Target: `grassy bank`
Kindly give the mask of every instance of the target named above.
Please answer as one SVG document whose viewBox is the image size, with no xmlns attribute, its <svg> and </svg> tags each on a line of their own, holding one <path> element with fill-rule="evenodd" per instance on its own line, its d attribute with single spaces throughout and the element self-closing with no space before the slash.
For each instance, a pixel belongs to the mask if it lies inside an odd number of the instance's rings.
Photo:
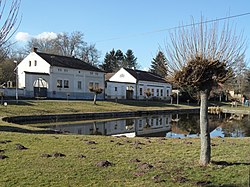
<svg viewBox="0 0 250 187">
<path fill-rule="evenodd" d="M 1 173 L 0 182 L 0 186 L 118 186 L 248 186 L 249 182 L 250 156 L 250 138 L 239 139 L 223 138 L 218 138 L 212 139 L 212 163 L 207 167 L 200 167 L 198 162 L 199 158 L 200 143 L 199 139 L 176 139 L 154 138 L 135 138 L 74 135 L 68 135 L 50 134 L 44 129 L 36 128 L 24 125 L 9 124 L 5 122 L 0 122 L 0 169 Z M 182 108 L 190 108 L 190 106 L 181 105 L 177 106 L 158 102 L 112 102 L 102 101 L 93 106 L 92 101 L 25 101 L 18 104 L 13 103 L 9 103 L 7 107 L 0 106 L 0 116 L 33 115 L 92 112 L 115 111 L 158 110 L 160 109 L 167 110 Z M 96 165 L 102 160 L 106 160 L 110 162 L 110 166 L 104 167 Z"/>
<path fill-rule="evenodd" d="M 2 132 L 0 140 L 1 155 L 9 157 L 1 160 L 0 169 L 1 173 L 0 182 L 0 186 L 108 186 L 197 186 L 201 185 L 216 186 L 247 186 L 249 182 L 250 152 L 250 138 L 238 139 L 222 139 L 218 138 L 212 139 L 212 157 L 213 163 L 207 167 L 200 167 L 198 163 L 199 155 L 199 139 L 174 139 L 152 138 L 135 138 L 131 139 L 123 137 L 78 136 L 76 135 L 55 135 L 15 133 Z M 103 160 L 108 160 L 112 166 L 102 167 L 96 164 Z M 20 144 L 27 148 L 22 150 L 15 144 Z"/>
<path fill-rule="evenodd" d="M 68 101 L 70 102 L 64 101 L 43 101 L 23 101 L 16 104 L 15 101 L 8 103 L 7 107 L 0 105 L 0 115 L 3 116 L 29 115 L 38 115 L 53 114 L 76 113 L 90 112 L 125 111 L 149 110 L 151 110 L 177 109 L 178 108 L 189 108 L 192 106 L 182 105 L 172 105 L 168 103 L 163 102 L 159 102 L 131 101 L 121 101 L 117 102 L 101 101 L 97 101 L 97 105 L 93 105 L 93 101 Z"/>
</svg>

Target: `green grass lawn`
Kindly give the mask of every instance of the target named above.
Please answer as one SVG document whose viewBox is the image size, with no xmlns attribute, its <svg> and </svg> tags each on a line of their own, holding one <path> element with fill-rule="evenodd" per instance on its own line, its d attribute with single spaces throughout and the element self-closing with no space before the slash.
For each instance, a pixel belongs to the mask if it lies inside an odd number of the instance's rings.
<svg viewBox="0 0 250 187">
<path fill-rule="evenodd" d="M 48 134 L 45 129 L 36 128 L 24 125 L 11 124 L 4 122 L 0 122 L 0 155 L 4 155 L 8 157 L 0 160 L 0 169 L 1 173 L 0 182 L 0 186 L 117 186 L 249 186 L 250 158 L 250 138 L 216 138 L 212 139 L 212 159 L 213 163 L 206 167 L 200 167 L 198 162 L 199 158 L 200 143 L 200 139 L 176 139 L 154 138 L 133 138 L 98 136 L 74 135 Z M 17 104 L 9 103 L 7 107 L 0 106 L 0 116 L 35 115 L 66 113 L 98 112 L 107 111 L 127 111 L 190 108 L 191 106 L 180 105 L 178 106 L 165 103 L 155 102 L 112 102 L 102 101 L 93 106 L 92 101 L 28 101 Z M 96 164 L 103 160 L 107 160 L 112 163 L 110 167 L 100 167 Z M 16 144 L 21 144 L 28 149 L 21 150 L 17 149 Z M 60 153 L 66 156 L 59 157 L 54 153 Z"/>
<path fill-rule="evenodd" d="M 1 155 L 5 155 L 9 158 L 1 159 L 0 169 L 1 173 L 0 182 L 0 186 L 108 186 L 198 186 L 202 184 L 210 186 L 247 186 L 249 183 L 250 153 L 250 138 L 241 139 L 219 138 L 212 139 L 212 157 L 213 163 L 206 167 L 200 167 L 198 163 L 200 146 L 199 139 L 174 139 L 152 138 L 137 138 L 89 136 L 75 135 L 58 135 L 15 133 L 1 132 L 0 145 Z M 107 160 L 113 164 L 107 167 L 100 167 L 96 165 L 99 161 Z M 46 157 L 46 154 L 52 155 L 55 153 L 61 153 L 66 156 L 61 157 Z M 15 144 L 20 144 L 28 148 L 24 150 L 18 150 Z M 96 144 L 91 144 L 92 140 Z"/>
<path fill-rule="evenodd" d="M 163 102 L 159 102 L 133 101 L 109 102 L 110 101 L 97 101 L 97 105 L 93 105 L 93 101 L 52 101 L 46 100 L 44 101 L 22 101 L 17 104 L 14 102 L 8 104 L 7 107 L 0 105 L 0 115 L 3 116 L 29 115 L 40 115 L 51 114 L 74 113 L 92 112 L 117 111 L 126 111 L 149 110 L 157 110 L 172 109 L 185 108 L 189 108 L 192 106 L 182 105 L 172 105 L 168 103 Z"/>
</svg>

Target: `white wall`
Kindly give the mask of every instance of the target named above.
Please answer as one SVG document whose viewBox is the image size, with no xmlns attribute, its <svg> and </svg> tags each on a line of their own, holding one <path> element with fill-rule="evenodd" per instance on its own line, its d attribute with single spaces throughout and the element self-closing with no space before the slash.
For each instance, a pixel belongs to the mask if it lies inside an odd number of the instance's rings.
<svg viewBox="0 0 250 187">
<path fill-rule="evenodd" d="M 70 93 L 74 92 L 77 93 L 90 93 L 89 89 L 89 83 L 91 82 L 100 84 L 99 85 L 99 87 L 104 89 L 104 73 L 102 72 L 94 72 L 90 71 L 73 69 L 69 68 L 57 67 L 52 67 L 51 70 L 49 86 L 49 91 L 61 92 Z M 69 88 L 65 88 L 64 85 L 62 88 L 58 88 L 57 85 L 57 80 L 62 80 L 63 83 L 65 79 L 69 81 Z M 81 81 L 81 89 L 78 88 L 78 81 Z"/>
<path fill-rule="evenodd" d="M 107 86 L 105 90 L 106 98 L 109 99 L 126 99 L 126 91 L 128 87 L 133 87 L 135 90 L 135 84 L 131 83 L 127 83 L 111 82 L 106 82 Z"/>
<path fill-rule="evenodd" d="M 152 93 L 152 89 L 154 92 L 150 97 L 150 98 L 155 97 L 159 98 L 163 100 L 170 100 L 170 96 L 172 92 L 172 88 L 171 84 L 167 83 L 156 82 L 144 81 L 140 81 L 136 82 L 136 78 L 134 77 L 130 74 L 123 68 L 120 69 L 120 70 L 111 77 L 107 83 L 107 86 L 105 92 L 106 94 L 106 98 L 111 99 L 116 99 L 114 98 L 122 99 L 126 99 L 126 91 L 129 86 L 134 88 L 133 89 L 133 99 L 145 99 L 147 98 L 145 92 L 148 88 Z M 157 89 L 158 91 L 159 89 L 158 94 L 157 93 Z M 140 91 L 141 88 L 141 93 Z"/>
<path fill-rule="evenodd" d="M 22 60 L 18 66 L 18 79 L 19 85 L 18 83 L 19 88 L 25 88 L 29 93 L 29 98 L 32 94 L 33 90 L 33 82 L 39 78 L 45 79 L 48 83 L 48 97 L 61 98 L 66 98 L 69 94 L 73 98 L 81 98 L 90 99 L 93 97 L 93 93 L 90 92 L 88 88 L 89 86 L 89 82 L 98 83 L 100 88 L 104 89 L 105 85 L 104 78 L 104 72 L 90 72 L 92 71 L 74 69 L 61 67 L 57 67 L 53 66 L 53 67 L 34 52 L 31 52 L 27 57 Z M 57 80 L 62 80 L 62 85 L 64 85 L 65 80 L 69 81 L 69 87 L 67 88 L 63 86 L 61 88 L 57 87 Z M 34 75 L 28 74 L 25 75 L 24 71 L 31 72 L 38 73 L 38 74 Z M 81 81 L 81 89 L 78 88 L 78 81 Z M 50 75 L 43 75 L 39 74 L 40 73 L 45 73 Z M 105 94 L 100 94 L 98 98 L 102 97 L 104 96 L 100 96 Z"/>
<path fill-rule="evenodd" d="M 31 52 L 28 56 L 21 61 L 18 66 L 18 86 L 19 88 L 23 88 L 26 86 L 25 83 L 25 75 L 24 71 L 30 72 L 47 73 L 49 74 L 50 72 L 50 64 L 47 63 L 47 62 L 34 52 Z"/>
<path fill-rule="evenodd" d="M 126 91 L 128 87 L 133 88 L 133 99 L 137 99 L 135 98 L 141 99 L 145 99 L 147 98 L 145 92 L 148 88 L 149 88 L 152 93 L 152 89 L 154 90 L 154 94 L 149 97 L 150 98 L 155 97 L 159 98 L 163 100 L 169 100 L 172 92 L 172 88 L 171 84 L 165 83 L 160 83 L 143 81 L 139 81 L 139 83 L 137 84 L 130 83 L 114 82 L 108 81 L 106 82 L 107 86 L 105 90 L 106 98 L 109 99 L 126 99 Z M 157 95 L 157 88 L 159 91 L 159 95 Z M 140 88 L 142 89 L 142 93 L 140 93 Z M 137 98 L 136 96 L 136 92 L 138 96 Z M 162 96 L 161 93 L 161 89 L 162 91 Z"/>
</svg>

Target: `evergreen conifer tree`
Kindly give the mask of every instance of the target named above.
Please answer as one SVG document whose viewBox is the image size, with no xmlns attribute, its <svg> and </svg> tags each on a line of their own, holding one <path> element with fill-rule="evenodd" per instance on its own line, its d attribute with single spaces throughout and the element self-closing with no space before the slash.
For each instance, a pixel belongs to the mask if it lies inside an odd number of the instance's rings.
<svg viewBox="0 0 250 187">
<path fill-rule="evenodd" d="M 167 75 L 168 70 L 166 57 L 165 56 L 163 52 L 161 51 L 159 51 L 156 56 L 151 62 L 151 65 L 150 72 L 154 73 L 160 76 L 165 78 Z"/>
<path fill-rule="evenodd" d="M 132 50 L 130 49 L 128 49 L 125 55 L 124 63 L 124 67 L 128 68 L 132 69 L 130 68 L 135 68 L 136 70 L 137 64 L 137 59 L 134 55 Z"/>
</svg>

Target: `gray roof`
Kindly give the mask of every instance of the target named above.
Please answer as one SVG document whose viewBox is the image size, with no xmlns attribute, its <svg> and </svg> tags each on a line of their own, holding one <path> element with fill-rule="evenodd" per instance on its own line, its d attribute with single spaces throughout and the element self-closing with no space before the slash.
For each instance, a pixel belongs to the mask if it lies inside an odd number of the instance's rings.
<svg viewBox="0 0 250 187">
<path fill-rule="evenodd" d="M 75 69 L 86 70 L 90 71 L 103 72 L 103 71 L 98 68 L 91 65 L 79 59 L 72 57 L 63 56 L 51 54 L 36 52 L 36 54 L 37 54 L 52 66 L 62 67 Z"/>
<path fill-rule="evenodd" d="M 158 75 L 153 73 L 140 70 L 136 70 L 125 68 L 123 68 L 135 78 L 139 81 L 148 81 L 155 82 L 168 83 L 164 78 Z"/>
</svg>

